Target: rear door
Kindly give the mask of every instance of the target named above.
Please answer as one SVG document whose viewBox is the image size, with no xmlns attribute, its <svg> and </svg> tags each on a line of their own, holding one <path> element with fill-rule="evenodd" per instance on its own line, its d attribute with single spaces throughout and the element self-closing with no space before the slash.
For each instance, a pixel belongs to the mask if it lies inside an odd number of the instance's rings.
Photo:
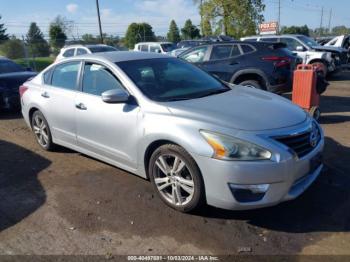
<svg viewBox="0 0 350 262">
<path fill-rule="evenodd" d="M 204 70 L 214 75 L 224 81 L 230 82 L 233 75 L 241 66 L 239 57 L 241 56 L 241 51 L 239 45 L 235 44 L 223 44 L 221 45 L 213 45 L 211 49 L 210 48 L 210 53 L 208 61 L 204 61 L 200 66 Z"/>
<path fill-rule="evenodd" d="M 76 145 L 76 134 L 75 111 L 75 97 L 77 93 L 78 82 L 78 78 L 81 68 L 81 61 L 73 61 L 59 64 L 53 68 L 51 74 L 44 76 L 49 79 L 44 80 L 49 84 L 46 84 L 42 92 L 41 97 L 45 110 L 45 116 L 49 123 L 51 131 L 55 140 L 65 144 Z"/>
<path fill-rule="evenodd" d="M 101 94 L 106 91 L 113 89 L 126 89 L 108 66 L 92 61 L 86 61 L 83 67 L 83 71 L 81 85 L 81 90 L 76 97 L 75 103 L 78 146 L 107 160 L 111 160 L 115 163 L 136 169 L 137 149 L 137 119 L 139 108 L 137 104 L 117 103 L 119 104 L 109 104 L 102 101 Z"/>
</svg>

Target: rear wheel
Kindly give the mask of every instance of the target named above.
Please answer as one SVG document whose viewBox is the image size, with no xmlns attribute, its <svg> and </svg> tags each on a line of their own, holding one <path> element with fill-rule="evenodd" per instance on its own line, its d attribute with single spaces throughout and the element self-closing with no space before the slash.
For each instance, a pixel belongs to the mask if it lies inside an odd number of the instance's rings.
<svg viewBox="0 0 350 262">
<path fill-rule="evenodd" d="M 201 206 L 204 201 L 204 184 L 199 169 L 194 160 L 184 149 L 176 145 L 168 144 L 160 147 L 151 155 L 149 166 L 149 173 L 151 181 L 161 199 L 169 206 L 181 212 L 189 212 Z"/>
<path fill-rule="evenodd" d="M 32 120 L 31 119 L 32 124 L 32 128 L 35 136 L 38 143 L 44 150 L 51 151 L 54 147 L 54 145 L 52 141 L 52 138 L 49 126 L 45 118 L 41 112 L 37 111 L 33 113 Z"/>
<path fill-rule="evenodd" d="M 261 89 L 263 89 L 262 85 L 257 81 L 255 80 L 246 80 L 238 84 L 240 85 L 252 88 Z"/>
</svg>

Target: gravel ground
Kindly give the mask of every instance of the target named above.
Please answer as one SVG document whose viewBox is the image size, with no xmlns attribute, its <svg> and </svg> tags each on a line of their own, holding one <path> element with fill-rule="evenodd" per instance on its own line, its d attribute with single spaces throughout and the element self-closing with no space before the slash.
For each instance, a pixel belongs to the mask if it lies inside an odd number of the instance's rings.
<svg viewBox="0 0 350 262">
<path fill-rule="evenodd" d="M 0 254 L 74 255 L 89 254 L 134 254 L 152 255 L 167 254 L 211 254 L 215 255 L 236 254 L 242 251 L 251 254 L 350 254 L 350 71 L 338 75 L 332 79 L 330 87 L 322 98 L 321 105 L 323 113 L 321 123 L 326 135 L 325 162 L 326 168 L 320 177 L 309 190 L 297 200 L 281 204 L 275 207 L 252 211 L 234 212 L 207 207 L 195 214 L 190 215 L 179 213 L 165 206 L 155 195 L 149 182 L 126 172 L 67 149 L 62 148 L 52 153 L 45 152 L 39 148 L 20 115 L 0 113 Z"/>
</svg>

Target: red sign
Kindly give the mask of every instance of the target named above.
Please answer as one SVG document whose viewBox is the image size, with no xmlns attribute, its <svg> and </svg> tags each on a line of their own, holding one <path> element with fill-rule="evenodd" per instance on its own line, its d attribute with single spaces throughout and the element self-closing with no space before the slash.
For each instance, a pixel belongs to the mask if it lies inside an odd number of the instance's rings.
<svg viewBox="0 0 350 262">
<path fill-rule="evenodd" d="M 277 34 L 278 26 L 278 22 L 266 22 L 268 23 L 263 23 L 259 25 L 259 28 L 260 34 Z"/>
</svg>

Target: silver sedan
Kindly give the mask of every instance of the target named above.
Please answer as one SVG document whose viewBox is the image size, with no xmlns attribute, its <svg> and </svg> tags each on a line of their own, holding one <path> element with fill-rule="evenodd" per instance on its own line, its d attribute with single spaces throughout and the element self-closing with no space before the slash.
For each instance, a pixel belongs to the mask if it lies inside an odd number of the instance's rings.
<svg viewBox="0 0 350 262">
<path fill-rule="evenodd" d="M 36 77 L 19 88 L 24 119 L 32 130 L 40 146 L 46 150 L 53 150 L 56 145 L 65 146 L 150 180 L 162 200 L 171 207 L 184 212 L 188 212 L 205 204 L 227 209 L 239 210 L 265 207 L 296 198 L 308 188 L 321 172 L 324 137 L 320 126 L 301 109 L 282 97 L 262 91 L 221 82 L 196 67 L 185 62 L 165 55 L 137 52 L 113 52 L 94 55 L 86 55 L 64 60 L 50 66 Z"/>
</svg>

